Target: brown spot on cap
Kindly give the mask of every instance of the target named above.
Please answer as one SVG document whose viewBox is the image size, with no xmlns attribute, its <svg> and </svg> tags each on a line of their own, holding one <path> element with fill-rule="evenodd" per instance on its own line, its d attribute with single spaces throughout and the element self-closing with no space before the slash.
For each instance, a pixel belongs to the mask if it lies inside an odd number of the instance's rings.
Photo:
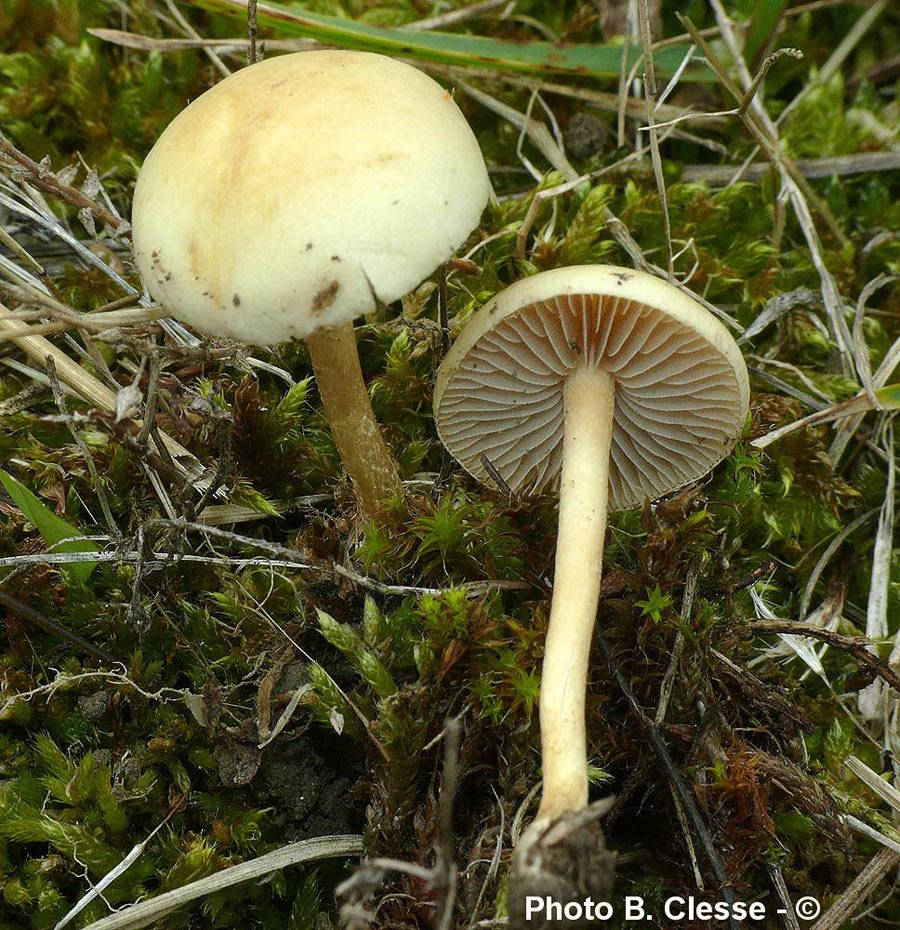
<svg viewBox="0 0 900 930">
<path fill-rule="evenodd" d="M 234 307 L 239 307 L 241 302 L 239 295 L 236 293 L 234 293 L 232 299 L 232 303 Z"/>
<path fill-rule="evenodd" d="M 317 293 L 313 301 L 312 308 L 312 312 L 316 313 L 320 313 L 333 304 L 336 298 L 340 286 L 339 282 L 335 280 Z"/>
</svg>

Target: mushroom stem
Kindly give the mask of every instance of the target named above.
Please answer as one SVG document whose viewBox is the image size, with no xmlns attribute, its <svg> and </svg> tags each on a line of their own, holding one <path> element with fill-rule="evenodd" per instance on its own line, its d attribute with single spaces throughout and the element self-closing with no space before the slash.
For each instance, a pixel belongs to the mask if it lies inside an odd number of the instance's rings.
<svg viewBox="0 0 900 930">
<path fill-rule="evenodd" d="M 401 496 L 402 488 L 396 466 L 378 427 L 363 378 L 352 323 L 344 323 L 330 329 L 313 333 L 305 337 L 323 406 L 344 468 L 354 484 L 364 514 L 370 518 L 377 518 L 384 513 L 388 500 Z"/>
<path fill-rule="evenodd" d="M 578 810 L 587 804 L 588 793 L 585 703 L 588 665 L 599 595 L 607 513 L 609 460 L 613 423 L 615 385 L 612 377 L 604 369 L 583 367 L 569 376 L 564 389 L 564 432 L 555 574 L 541 685 L 540 711 L 543 775 L 543 794 L 536 820 L 553 819 L 568 810 Z"/>
</svg>

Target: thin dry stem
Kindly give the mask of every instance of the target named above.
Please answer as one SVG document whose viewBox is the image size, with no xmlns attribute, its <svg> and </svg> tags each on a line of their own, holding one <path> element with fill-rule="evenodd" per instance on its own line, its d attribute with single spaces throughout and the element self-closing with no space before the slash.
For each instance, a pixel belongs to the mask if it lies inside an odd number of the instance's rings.
<svg viewBox="0 0 900 930">
<path fill-rule="evenodd" d="M 510 123 L 526 135 L 556 170 L 560 172 L 567 181 L 575 181 L 581 177 L 568 160 L 564 152 L 547 128 L 545 124 L 503 103 L 492 96 L 461 79 L 457 78 L 454 83 L 466 94 Z"/>
<path fill-rule="evenodd" d="M 0 165 L 24 175 L 30 185 L 50 195 L 60 199 L 82 210 L 87 210 L 98 221 L 108 226 L 122 236 L 128 232 L 128 224 L 122 217 L 110 211 L 107 207 L 77 188 L 64 182 L 43 163 L 39 164 L 18 149 L 0 134 Z"/>
<path fill-rule="evenodd" d="M 841 352 L 843 365 L 849 372 L 852 342 L 843 314 L 843 304 L 834 278 L 825 263 L 818 234 L 807 201 L 812 202 L 842 246 L 848 245 L 847 239 L 830 210 L 815 193 L 789 157 L 784 153 L 779 144 L 777 129 L 756 96 L 752 98 L 751 105 L 742 117 L 744 124 L 778 169 L 782 177 L 782 186 L 790 200 L 809 247 L 814 264 L 821 280 L 823 299 L 836 341 Z M 711 48 L 688 19 L 678 16 L 701 49 L 725 88 L 738 104 L 742 102 L 752 82 L 724 10 L 718 0 L 710 0 L 725 39 L 733 56 L 744 86 L 743 92 L 732 79 Z"/>
<path fill-rule="evenodd" d="M 877 675 L 900 696 L 900 675 L 886 663 L 870 652 L 870 642 L 866 637 L 845 635 L 812 625 L 777 620 L 775 621 L 755 621 L 750 624 L 751 631 L 756 634 L 767 634 L 771 633 L 790 634 L 809 637 L 820 640 L 853 656 L 859 663 Z"/>
<path fill-rule="evenodd" d="M 168 9 L 174 21 L 182 30 L 184 34 L 195 40 L 201 39 L 200 35 L 186 19 L 172 0 L 165 0 Z M 231 74 L 231 70 L 224 63 L 221 58 L 212 48 L 204 47 L 203 49 L 204 53 L 223 77 L 227 77 Z"/>
<path fill-rule="evenodd" d="M 445 29 L 450 26 L 457 26 L 483 14 L 507 5 L 510 0 L 482 0 L 475 3 L 431 17 L 418 20 L 406 25 L 406 29 L 421 31 L 437 29 Z"/>
<path fill-rule="evenodd" d="M 109 413 L 116 413 L 116 393 L 107 387 L 42 336 L 32 334 L 28 324 L 0 317 L 0 332 L 6 332 L 16 345 L 40 365 L 45 365 L 48 357 L 53 359 L 58 377 L 84 400 Z M 203 466 L 189 450 L 164 433 L 160 434 L 165 452 L 170 455 L 176 469 L 197 487 L 202 489 L 204 482 L 202 476 Z M 1 303 L 0 311 L 8 310 Z"/>
<path fill-rule="evenodd" d="M 84 930 L 138 930 L 151 924 L 188 903 L 249 880 L 260 878 L 295 864 L 330 858 L 342 858 L 361 855 L 363 851 L 362 837 L 354 835 L 334 835 L 302 840 L 246 862 L 220 870 L 212 875 L 134 905 L 88 925 Z"/>
<path fill-rule="evenodd" d="M 644 84 L 646 104 L 646 115 L 653 169 L 662 209 L 667 262 L 667 277 L 670 282 L 674 280 L 674 264 L 670 218 L 657 129 L 655 112 L 657 91 L 649 10 L 647 0 L 639 0 L 640 30 L 646 68 L 644 75 Z"/>
<path fill-rule="evenodd" d="M 859 909 L 865 900 L 892 870 L 896 869 L 900 862 L 900 854 L 889 849 L 881 849 L 868 863 L 840 897 L 810 930 L 839 930 Z"/>
</svg>

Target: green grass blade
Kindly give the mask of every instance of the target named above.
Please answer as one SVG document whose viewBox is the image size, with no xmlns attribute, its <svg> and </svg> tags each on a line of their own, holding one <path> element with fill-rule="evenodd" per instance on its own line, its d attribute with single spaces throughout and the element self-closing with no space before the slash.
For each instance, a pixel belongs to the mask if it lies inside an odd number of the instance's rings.
<svg viewBox="0 0 900 930">
<path fill-rule="evenodd" d="M 32 524 L 37 528 L 45 542 L 57 552 L 96 552 L 99 548 L 90 541 L 79 540 L 57 545 L 61 540 L 84 535 L 81 530 L 59 517 L 45 505 L 27 488 L 16 479 L 4 471 L 0 469 L 0 482 L 15 504 Z M 80 563 L 64 564 L 62 567 L 71 577 L 85 583 L 97 565 L 93 562 L 81 562 Z"/>
<path fill-rule="evenodd" d="M 618 77 L 623 51 L 620 47 L 604 44 L 571 44 L 540 41 L 517 43 L 470 35 L 380 27 L 285 7 L 275 2 L 259 3 L 257 17 L 260 25 L 270 27 L 283 34 L 311 38 L 327 44 L 449 65 L 515 72 L 543 76 L 554 74 L 598 78 Z M 687 49 L 687 45 L 668 47 L 657 52 L 654 58 L 657 73 L 670 77 L 680 64 Z M 246 0 L 186 0 L 190 5 L 246 19 Z M 712 72 L 699 64 L 688 66 L 682 79 L 708 82 L 715 80 Z M 639 58 L 640 50 L 632 47 L 629 52 L 629 67 Z"/>
<path fill-rule="evenodd" d="M 745 40 L 743 49 L 745 61 L 753 72 L 760 67 L 762 56 L 767 53 L 771 45 L 775 33 L 787 5 L 787 0 L 760 0 L 755 7 L 750 27 Z"/>
<path fill-rule="evenodd" d="M 874 391 L 875 396 L 884 410 L 894 410 L 900 408 L 900 384 L 891 384 Z"/>
</svg>

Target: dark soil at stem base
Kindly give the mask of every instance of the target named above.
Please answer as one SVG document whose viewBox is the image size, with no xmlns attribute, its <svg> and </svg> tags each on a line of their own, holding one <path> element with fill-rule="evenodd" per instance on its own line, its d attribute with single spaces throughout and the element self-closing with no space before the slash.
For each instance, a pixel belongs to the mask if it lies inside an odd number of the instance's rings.
<svg viewBox="0 0 900 930">
<path fill-rule="evenodd" d="M 310 734 L 309 737 L 279 747 L 266 758 L 261 768 L 261 775 L 266 791 L 274 801 L 276 823 L 282 828 L 287 841 L 333 834 L 346 834 L 360 832 L 364 815 L 350 793 L 355 779 L 346 776 L 356 768 L 351 761 L 334 755 L 329 759 L 318 751 L 323 742 L 316 738 L 322 734 Z"/>
</svg>

